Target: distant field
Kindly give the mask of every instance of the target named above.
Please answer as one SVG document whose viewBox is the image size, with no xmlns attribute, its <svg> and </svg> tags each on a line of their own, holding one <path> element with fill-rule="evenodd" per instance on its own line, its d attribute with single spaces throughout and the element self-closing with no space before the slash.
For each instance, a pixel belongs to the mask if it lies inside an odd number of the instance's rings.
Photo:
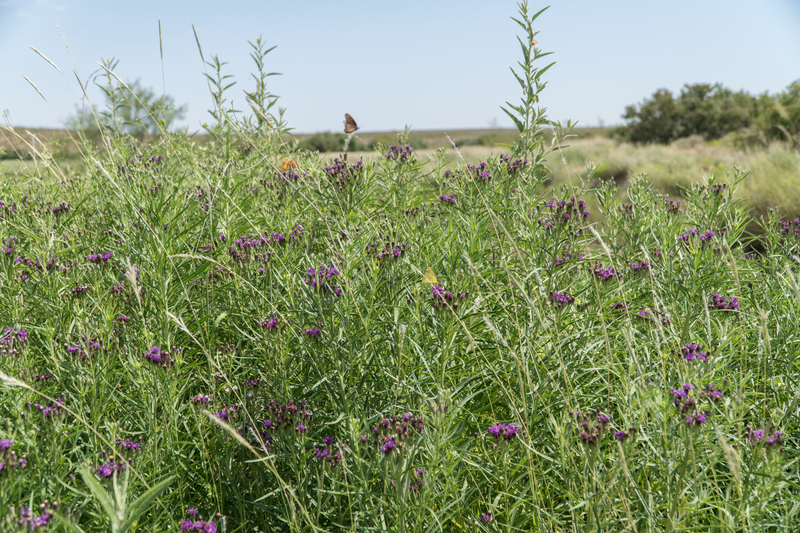
<svg viewBox="0 0 800 533">
<path fill-rule="evenodd" d="M 568 180 L 575 182 L 587 177 L 587 163 L 599 165 L 594 178 L 613 179 L 624 188 L 632 175 L 646 173 L 658 191 L 680 197 L 682 187 L 688 187 L 710 173 L 732 171 L 736 165 L 751 171 L 751 175 L 739 189 L 738 196 L 748 199 L 748 205 L 755 210 L 755 215 L 765 215 L 769 207 L 777 207 L 785 216 L 800 217 L 800 153 L 777 143 L 766 149 L 740 150 L 725 142 L 705 142 L 700 139 L 683 139 L 668 145 L 636 145 L 611 139 L 612 128 L 579 128 L 574 130 L 575 138 L 569 139 L 562 158 L 550 158 L 549 165 L 553 177 L 549 184 L 556 187 Z M 473 129 L 469 130 L 434 130 L 412 131 L 408 137 L 412 146 L 422 146 L 416 150 L 421 161 L 432 158 L 437 148 L 444 147 L 451 167 L 461 163 L 472 164 L 506 151 L 497 144 L 513 143 L 516 129 Z M 57 159 L 74 159 L 74 164 L 80 164 L 78 151 L 65 130 L 27 129 L 22 128 L 18 130 L 25 141 L 13 140 L 4 132 L 0 132 L 0 166 L 7 171 L 18 172 L 37 163 L 32 160 L 20 160 L 18 156 L 27 156 L 29 149 L 24 142 L 48 146 Z M 376 141 L 388 144 L 397 144 L 399 131 L 359 133 L 355 137 L 368 146 Z M 350 152 L 350 159 L 377 156 L 375 151 Z M 199 146 L 209 141 L 208 135 L 197 134 L 193 139 Z M 321 153 L 322 158 L 333 159 L 339 152 Z M 297 134 L 297 140 L 307 139 L 314 134 Z M 461 158 L 453 147 L 451 141 L 457 145 Z"/>
</svg>

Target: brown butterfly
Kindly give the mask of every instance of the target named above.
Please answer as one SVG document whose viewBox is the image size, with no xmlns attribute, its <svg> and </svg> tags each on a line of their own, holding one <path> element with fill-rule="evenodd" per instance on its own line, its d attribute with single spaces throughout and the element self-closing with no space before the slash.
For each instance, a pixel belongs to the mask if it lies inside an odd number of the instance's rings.
<svg viewBox="0 0 800 533">
<path fill-rule="evenodd" d="M 345 124 L 344 132 L 348 134 L 355 132 L 358 128 L 357 124 L 350 114 L 346 113 L 345 118 L 344 124 Z"/>
</svg>

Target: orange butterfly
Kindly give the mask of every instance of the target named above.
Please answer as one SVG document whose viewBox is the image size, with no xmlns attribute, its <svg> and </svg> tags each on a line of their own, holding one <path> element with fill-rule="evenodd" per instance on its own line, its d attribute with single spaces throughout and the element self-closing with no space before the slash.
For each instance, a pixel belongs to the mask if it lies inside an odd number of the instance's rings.
<svg viewBox="0 0 800 533">
<path fill-rule="evenodd" d="M 280 168 L 283 172 L 291 168 L 294 168 L 297 164 L 297 160 L 296 158 L 294 159 L 284 159 L 281 164 Z"/>
<path fill-rule="evenodd" d="M 344 132 L 348 134 L 355 132 L 358 128 L 357 124 L 350 114 L 346 113 L 345 118 L 344 124 L 345 124 Z"/>
</svg>

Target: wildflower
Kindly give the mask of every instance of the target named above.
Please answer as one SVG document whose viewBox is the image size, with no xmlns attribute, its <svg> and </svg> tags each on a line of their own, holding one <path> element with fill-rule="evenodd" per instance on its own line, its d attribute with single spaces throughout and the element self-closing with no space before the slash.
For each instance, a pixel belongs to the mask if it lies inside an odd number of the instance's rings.
<svg viewBox="0 0 800 533">
<path fill-rule="evenodd" d="M 624 310 L 628 308 L 627 305 L 622 302 L 616 302 L 612 304 L 611 309 L 614 310 Z"/>
<path fill-rule="evenodd" d="M 215 521 L 204 521 L 201 516 L 195 508 L 190 508 L 187 512 L 189 518 L 183 521 L 180 526 L 181 531 L 186 532 L 211 533 L 216 533 L 217 530 Z"/>
<path fill-rule="evenodd" d="M 236 417 L 237 404 L 235 404 L 228 407 L 224 408 L 217 412 L 212 413 L 213 415 L 221 420 L 226 421 L 230 420 Z"/>
<path fill-rule="evenodd" d="M 206 396 L 202 395 L 196 395 L 191 398 L 192 403 L 196 405 L 200 404 L 204 405 L 208 403 L 210 399 Z"/>
<path fill-rule="evenodd" d="M 145 359 L 155 365 L 160 366 L 166 370 L 175 363 L 172 354 L 166 350 L 162 350 L 159 346 L 154 346 L 144 353 Z"/>
<path fill-rule="evenodd" d="M 508 442 L 510 441 L 520 434 L 520 429 L 513 423 L 508 424 L 497 424 L 490 426 L 486 431 L 494 437 L 496 441 L 503 441 Z"/>
<path fill-rule="evenodd" d="M 619 430 L 614 433 L 614 438 L 619 441 L 624 443 L 629 437 L 637 432 L 637 428 L 632 426 L 627 430 Z"/>
<path fill-rule="evenodd" d="M 298 424 L 295 428 L 295 431 L 298 433 L 305 433 L 307 429 L 305 425 L 301 423 L 302 424 Z"/>
<path fill-rule="evenodd" d="M 599 279 L 603 281 L 607 281 L 613 279 L 620 277 L 613 271 L 613 265 L 603 269 L 599 264 L 593 271 L 593 275 Z"/>
<path fill-rule="evenodd" d="M 523 160 L 518 159 L 511 161 L 510 157 L 504 154 L 500 154 L 499 159 L 501 163 L 505 163 L 507 172 L 511 174 L 516 172 L 522 168 L 528 165 L 529 161 L 527 159 Z"/>
<path fill-rule="evenodd" d="M 124 439 L 126 440 L 118 439 L 117 438 L 116 443 L 120 448 L 121 450 L 126 451 L 131 451 L 137 453 L 141 452 L 141 443 L 133 440 L 129 438 Z"/>
<path fill-rule="evenodd" d="M 699 402 L 706 398 L 713 403 L 719 401 L 723 396 L 721 392 L 717 390 L 715 386 L 711 385 L 706 386 L 703 392 L 702 392 L 695 397 L 692 392 L 695 388 L 693 384 L 688 383 L 677 389 L 670 389 L 670 394 L 673 398 L 673 403 L 680 415 L 688 426 L 700 426 L 708 421 L 709 409 L 701 410 Z"/>
<path fill-rule="evenodd" d="M 575 298 L 567 293 L 551 293 L 549 299 L 554 305 L 558 309 L 571 304 L 574 302 Z"/>
<path fill-rule="evenodd" d="M 389 151 L 384 155 L 385 159 L 390 160 L 394 160 L 403 163 L 407 162 L 411 162 L 414 160 L 413 149 L 408 143 L 404 146 L 395 146 L 393 145 L 389 147 Z"/>
<path fill-rule="evenodd" d="M 441 309 L 456 310 L 458 307 L 458 302 L 455 301 L 456 298 L 461 299 L 465 298 L 469 296 L 469 292 L 461 293 L 456 295 L 446 290 L 437 284 L 431 288 L 431 302 L 434 308 L 438 310 Z"/>
<path fill-rule="evenodd" d="M 126 470 L 126 464 L 123 462 L 117 463 L 112 460 L 97 467 L 96 471 L 99 476 L 103 478 L 109 478 L 116 472 L 122 471 Z"/>
<path fill-rule="evenodd" d="M 664 202 L 665 202 L 668 213 L 676 213 L 679 211 L 681 204 L 681 200 L 664 198 Z"/>
<path fill-rule="evenodd" d="M 396 448 L 395 439 L 392 437 L 388 437 L 382 446 L 380 446 L 380 451 L 384 453 L 386 456 L 390 455 L 392 451 Z"/>
<path fill-rule="evenodd" d="M 637 261 L 630 264 L 630 266 L 634 274 L 639 274 L 649 270 L 650 268 L 650 262 L 643 260 L 641 261 Z"/>
<path fill-rule="evenodd" d="M 458 199 L 456 195 L 447 196 L 443 195 L 440 195 L 439 198 L 443 203 L 450 204 L 456 204 Z"/>
<path fill-rule="evenodd" d="M 342 295 L 342 289 L 330 282 L 334 278 L 340 274 L 337 268 L 332 264 L 327 265 L 320 265 L 317 269 L 310 267 L 307 271 L 306 276 L 303 280 L 308 286 L 322 293 L 332 292 L 338 296 Z"/>
<path fill-rule="evenodd" d="M 579 432 L 578 436 L 582 444 L 592 447 L 597 445 L 602 439 L 605 431 L 611 420 L 609 416 L 604 414 L 598 409 L 593 412 L 584 413 L 579 411 L 571 414 L 575 417 Z"/>
<path fill-rule="evenodd" d="M 1 439 L 0 442 L 0 452 L 9 450 L 15 443 L 15 442 L 9 439 Z"/>
<path fill-rule="evenodd" d="M 312 339 L 316 339 L 317 338 L 321 335 L 321 331 L 317 328 L 313 328 L 305 331 L 306 336 Z"/>
<path fill-rule="evenodd" d="M 259 326 L 272 330 L 277 329 L 279 324 L 279 320 L 276 315 L 268 320 L 258 321 Z"/>
<path fill-rule="evenodd" d="M 703 351 L 701 345 L 694 343 L 690 343 L 680 349 L 686 361 L 690 362 L 696 359 L 704 362 L 708 360 L 709 354 L 707 351 Z"/>
<path fill-rule="evenodd" d="M 724 310 L 739 310 L 739 300 L 733 297 L 727 298 L 718 294 L 711 294 L 711 301 L 708 306 L 709 309 Z"/>
</svg>

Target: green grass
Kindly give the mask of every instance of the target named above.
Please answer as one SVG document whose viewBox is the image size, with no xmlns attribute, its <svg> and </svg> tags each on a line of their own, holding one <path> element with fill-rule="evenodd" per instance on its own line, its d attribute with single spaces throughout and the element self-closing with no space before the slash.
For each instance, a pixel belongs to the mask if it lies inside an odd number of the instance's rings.
<svg viewBox="0 0 800 533">
<path fill-rule="evenodd" d="M 30 514 L 52 513 L 47 531 L 177 532 L 194 508 L 219 531 L 540 531 L 793 531 L 798 519 L 798 406 L 800 225 L 768 210 L 761 220 L 760 255 L 749 254 L 747 188 L 780 175 L 783 184 L 762 201 L 789 196 L 797 155 L 781 146 L 743 154 L 706 144 L 635 148 L 594 135 L 560 152 L 543 145 L 537 92 L 524 91 L 527 100 L 514 108 L 524 128 L 514 161 L 486 147 L 367 154 L 332 163 L 328 155 L 296 150 L 273 115 L 267 125 L 221 118 L 204 145 L 183 134 L 164 133 L 145 145 L 127 135 L 106 135 L 102 152 L 90 143 L 75 145 L 80 155 L 63 163 L 44 146 L 34 160 L 0 165 L 0 523 L 9 531 L 29 531 Z M 538 50 L 524 48 L 523 79 L 538 80 Z M 754 175 L 722 172 L 742 158 Z M 532 18 L 521 5 L 521 19 L 530 43 Z M 585 160 L 604 164 L 585 171 Z"/>
</svg>

